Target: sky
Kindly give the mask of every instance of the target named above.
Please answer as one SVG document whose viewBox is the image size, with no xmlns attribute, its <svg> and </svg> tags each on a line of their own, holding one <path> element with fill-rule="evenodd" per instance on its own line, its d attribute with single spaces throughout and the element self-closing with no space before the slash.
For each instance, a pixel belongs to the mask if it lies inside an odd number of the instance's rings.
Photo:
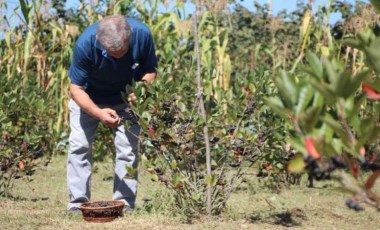
<svg viewBox="0 0 380 230">
<path fill-rule="evenodd" d="M 275 16 L 279 11 L 286 10 L 289 12 L 293 11 L 296 7 L 298 0 L 272 0 L 272 11 Z M 239 1 L 238 2 L 249 10 L 254 12 L 254 0 L 247 0 Z M 8 9 L 6 13 L 8 16 L 18 4 L 18 0 L 5 0 L 8 5 Z M 318 9 L 319 6 L 328 4 L 330 0 L 314 0 L 313 9 Z M 79 7 L 79 0 L 67 0 L 66 8 L 74 7 L 75 8 Z M 332 14 L 330 18 L 330 23 L 332 24 L 336 22 L 336 21 L 340 19 L 340 14 Z M 186 13 L 192 13 L 195 9 L 192 4 L 187 4 L 186 10 L 185 8 Z M 269 0 L 255 0 L 260 4 L 266 4 Z M 17 23 L 18 19 L 16 18 L 12 18 L 10 23 Z M 354 4 L 357 0 L 344 0 L 347 2 Z M 361 0 L 364 2 L 369 2 L 369 0 Z M 308 0 L 303 0 L 304 2 L 308 2 Z M 0 0 L 1 4 L 2 0 Z"/>
<path fill-rule="evenodd" d="M 293 11 L 296 7 L 297 3 L 300 0 L 271 0 L 272 2 L 272 9 L 273 15 L 276 15 L 279 11 L 286 10 L 289 12 Z M 267 0 L 238 0 L 237 2 L 242 5 L 246 8 L 251 11 L 254 11 L 254 2 L 257 2 L 262 5 L 267 3 L 269 1 Z M 329 0 L 314 0 L 313 7 L 314 9 L 318 9 L 319 6 L 329 4 Z M 68 0 L 67 2 L 67 6 L 79 6 L 79 1 L 77 0 Z M 340 15 L 338 14 L 332 14 L 330 19 L 330 23 L 333 23 L 340 19 Z M 186 11 L 186 13 L 192 13 L 195 9 L 194 5 L 192 4 L 187 4 Z M 347 2 L 353 4 L 357 1 L 355 0 L 344 0 Z M 364 2 L 369 2 L 369 0 L 360 0 Z M 306 0 L 303 0 L 305 3 L 310 1 Z"/>
<path fill-rule="evenodd" d="M 296 9 L 297 3 L 299 0 L 271 0 L 272 2 L 272 13 L 273 15 L 277 15 L 280 11 L 286 10 L 287 12 L 291 12 Z M 246 0 L 240 1 L 238 0 L 237 2 L 242 5 L 246 8 L 251 11 L 255 11 L 254 2 L 258 2 L 261 5 L 267 4 L 269 0 Z M 328 5 L 330 1 L 328 0 L 314 0 L 313 6 L 313 10 L 317 10 L 319 6 Z M 333 24 L 341 18 L 341 16 L 339 13 L 335 13 L 330 15 L 330 23 Z M 344 1 L 353 4 L 357 1 L 355 0 L 346 0 Z M 188 7 L 189 13 L 195 10 L 195 8 L 193 7 Z M 361 0 L 362 2 L 369 3 L 369 0 Z M 310 1 L 307 0 L 300 0 L 302 1 L 306 3 Z"/>
<path fill-rule="evenodd" d="M 272 12 L 275 16 L 279 11 L 285 10 L 284 9 L 288 12 L 290 12 L 296 9 L 297 4 L 298 0 L 272 0 Z M 313 6 L 313 10 L 317 10 L 319 6 L 326 5 L 326 7 L 329 3 L 329 0 L 314 0 Z M 252 0 L 244 0 L 241 4 L 248 9 L 253 10 L 254 8 L 254 1 Z M 330 23 L 333 24 L 340 19 L 341 15 L 337 13 L 330 15 Z M 255 1 L 261 4 L 265 4 L 269 1 L 267 0 L 257 0 Z M 346 0 L 344 1 L 353 4 L 357 1 L 355 0 Z M 360 0 L 363 2 L 369 3 L 369 0 Z M 310 2 L 307 0 L 303 0 L 303 2 Z"/>
</svg>

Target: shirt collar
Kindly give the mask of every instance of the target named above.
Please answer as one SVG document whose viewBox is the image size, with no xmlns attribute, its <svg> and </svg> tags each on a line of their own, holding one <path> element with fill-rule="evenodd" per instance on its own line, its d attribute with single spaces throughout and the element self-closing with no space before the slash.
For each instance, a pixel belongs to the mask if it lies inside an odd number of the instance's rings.
<svg viewBox="0 0 380 230">
<path fill-rule="evenodd" d="M 112 59 L 113 58 L 109 56 L 107 52 L 104 48 L 100 42 L 95 39 L 95 47 L 100 50 L 101 50 L 102 56 L 108 59 Z"/>
</svg>

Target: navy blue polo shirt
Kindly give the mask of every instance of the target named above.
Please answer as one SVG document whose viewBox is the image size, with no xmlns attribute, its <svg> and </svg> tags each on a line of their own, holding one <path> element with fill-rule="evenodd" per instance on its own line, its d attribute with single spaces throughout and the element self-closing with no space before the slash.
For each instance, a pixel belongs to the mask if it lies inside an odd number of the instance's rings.
<svg viewBox="0 0 380 230">
<path fill-rule="evenodd" d="M 126 18 L 132 30 L 132 33 L 129 42 L 129 50 L 122 58 L 118 59 L 109 56 L 99 41 L 96 40 L 96 32 L 98 23 L 94 23 L 85 29 L 76 42 L 72 61 L 69 72 L 69 76 L 72 84 L 83 86 L 90 97 L 96 104 L 109 105 L 114 105 L 124 103 L 120 92 L 124 92 L 126 84 L 131 84 L 132 79 L 140 80 L 145 73 L 151 73 L 156 72 L 157 60 L 155 53 L 153 38 L 149 29 L 145 24 L 138 20 L 130 18 Z"/>
</svg>

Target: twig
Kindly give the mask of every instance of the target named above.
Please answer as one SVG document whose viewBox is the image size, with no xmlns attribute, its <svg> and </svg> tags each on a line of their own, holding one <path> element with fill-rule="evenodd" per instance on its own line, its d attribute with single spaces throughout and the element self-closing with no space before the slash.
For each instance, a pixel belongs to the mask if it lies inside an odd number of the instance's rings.
<svg viewBox="0 0 380 230">
<path fill-rule="evenodd" d="M 199 103 L 200 111 L 205 123 L 204 127 L 203 127 L 205 143 L 206 153 L 206 160 L 207 176 L 211 176 L 212 172 L 211 171 L 211 162 L 210 145 L 209 141 L 207 121 L 203 98 L 203 94 L 201 82 L 201 59 L 199 46 L 198 27 L 198 12 L 199 14 L 201 4 L 199 0 L 197 0 L 196 5 L 196 9 L 194 15 L 194 33 L 195 45 L 197 61 L 197 81 L 199 96 Z M 210 216 L 211 214 L 211 208 L 212 200 L 211 187 L 212 186 L 208 185 L 207 190 L 207 197 L 206 210 L 208 215 Z"/>
</svg>

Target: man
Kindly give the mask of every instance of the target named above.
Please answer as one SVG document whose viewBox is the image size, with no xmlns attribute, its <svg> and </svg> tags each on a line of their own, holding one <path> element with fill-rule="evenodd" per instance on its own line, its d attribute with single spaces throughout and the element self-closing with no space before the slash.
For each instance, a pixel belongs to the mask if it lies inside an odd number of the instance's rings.
<svg viewBox="0 0 380 230">
<path fill-rule="evenodd" d="M 123 99 L 121 92 L 125 91 L 125 86 L 131 83 L 133 79 L 137 81 L 146 81 L 149 85 L 156 76 L 157 62 L 152 35 L 148 27 L 138 20 L 119 16 L 109 16 L 86 28 L 76 42 L 72 62 L 69 70 L 71 99 L 69 104 L 70 114 L 70 125 L 71 131 L 69 139 L 69 151 L 67 165 L 67 179 L 69 196 L 70 200 L 68 206 L 68 211 L 78 211 L 81 204 L 90 201 L 91 197 L 90 185 L 91 187 L 92 145 L 98 124 L 102 123 L 114 130 L 114 141 L 116 152 L 114 185 L 113 190 L 113 200 L 121 200 L 125 202 L 125 208 L 131 210 L 135 207 L 135 202 L 137 190 L 137 175 L 127 177 L 126 166 L 137 167 L 138 139 L 140 128 L 138 124 L 133 125 L 126 131 L 122 121 L 129 118 L 128 105 Z M 128 98 L 131 104 L 137 99 L 132 93 Z"/>
</svg>

